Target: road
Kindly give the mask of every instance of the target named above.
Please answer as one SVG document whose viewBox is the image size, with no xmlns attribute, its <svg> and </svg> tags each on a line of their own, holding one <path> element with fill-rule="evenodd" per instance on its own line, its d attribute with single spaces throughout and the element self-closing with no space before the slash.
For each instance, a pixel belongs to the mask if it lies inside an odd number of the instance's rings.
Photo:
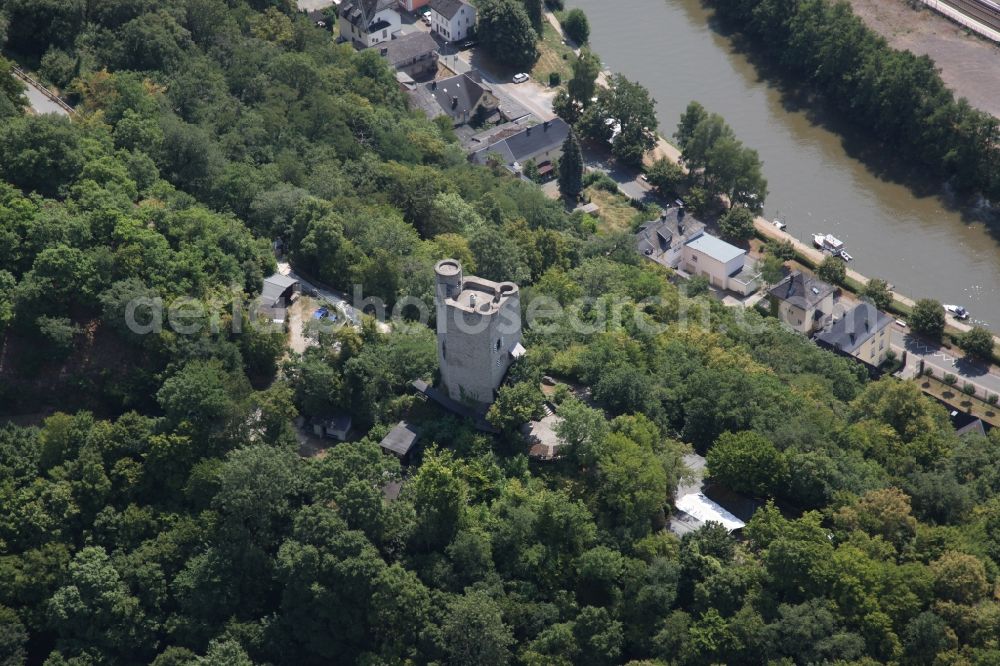
<svg viewBox="0 0 1000 666">
<path fill-rule="evenodd" d="M 26 90 L 25 94 L 32 109 L 38 114 L 55 114 L 63 116 L 69 116 L 68 112 L 61 106 L 51 99 L 40 89 L 28 82 L 24 82 Z"/>
<path fill-rule="evenodd" d="M 484 81 L 488 83 L 497 91 L 516 101 L 540 121 L 550 120 L 556 117 L 552 109 L 552 105 L 556 90 L 546 88 L 533 80 L 520 84 L 515 84 L 511 81 L 501 80 L 493 74 L 479 66 L 478 69 Z M 475 51 L 471 50 L 460 51 L 454 54 L 449 48 L 441 57 L 441 62 L 454 71 L 461 73 L 478 68 L 472 61 Z"/>
</svg>

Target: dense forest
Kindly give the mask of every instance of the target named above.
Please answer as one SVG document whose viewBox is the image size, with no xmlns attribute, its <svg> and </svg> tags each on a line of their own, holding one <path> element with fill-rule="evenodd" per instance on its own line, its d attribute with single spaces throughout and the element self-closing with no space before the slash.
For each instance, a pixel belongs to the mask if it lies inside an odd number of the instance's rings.
<svg viewBox="0 0 1000 666">
<path fill-rule="evenodd" d="M 780 68 L 807 83 L 822 96 L 822 105 L 835 109 L 882 142 L 889 149 L 937 177 L 949 179 L 959 190 L 981 194 L 994 203 L 1000 200 L 1000 120 L 970 106 L 964 98 L 957 100 L 944 84 L 931 58 L 893 48 L 854 14 L 849 3 L 830 0 L 719 0 L 711 2 L 720 18 L 753 40 Z"/>
<path fill-rule="evenodd" d="M 468 164 L 449 127 L 410 110 L 378 53 L 356 53 L 283 3 L 236 0 L 0 0 L 6 52 L 67 92 L 80 112 L 71 119 L 25 115 L 17 84 L 0 74 L 0 416 L 15 418 L 0 430 L 0 665 L 491 664 L 995 664 L 1000 662 L 1000 437 L 956 436 L 945 411 L 909 383 L 870 379 L 854 362 L 819 349 L 769 318 L 684 294 L 661 269 L 636 254 L 631 233 L 610 231 L 502 171 Z M 323 336 L 306 353 L 286 355 L 282 333 L 233 324 L 274 266 L 274 238 L 282 238 L 296 267 L 338 288 L 358 285 L 392 304 L 408 296 L 430 303 L 434 261 L 453 255 L 477 275 L 521 283 L 524 311 L 543 294 L 567 307 L 524 332 L 528 354 L 513 367 L 497 403 L 536 410 L 542 374 L 591 389 L 595 407 L 563 394 L 559 405 L 566 456 L 547 466 L 529 462 L 514 419 L 494 418 L 501 432 L 491 437 L 413 397 L 408 383 L 436 373 L 435 333 L 422 324 L 398 320 L 386 331 L 370 321 Z M 705 453 L 713 479 L 767 502 L 737 540 L 713 524 L 678 539 L 665 530 L 685 451 Z M 123 324 L 128 303 L 138 297 L 218 303 L 194 334 L 139 335 Z M 363 437 L 314 457 L 299 457 L 292 418 L 349 409 Z M 421 425 L 423 454 L 405 469 L 376 444 L 402 415 Z M 400 480 L 400 496 L 388 500 L 382 488 Z"/>
</svg>

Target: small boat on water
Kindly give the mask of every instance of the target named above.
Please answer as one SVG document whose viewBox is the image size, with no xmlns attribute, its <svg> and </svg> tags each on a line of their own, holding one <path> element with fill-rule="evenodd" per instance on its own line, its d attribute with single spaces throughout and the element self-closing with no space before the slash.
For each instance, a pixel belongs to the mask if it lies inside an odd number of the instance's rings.
<svg viewBox="0 0 1000 666">
<path fill-rule="evenodd" d="M 814 234 L 813 237 L 814 244 L 817 248 L 839 254 L 844 248 L 844 243 L 831 234 Z"/>
<path fill-rule="evenodd" d="M 949 304 L 944 304 L 943 306 L 947 313 L 960 320 L 965 320 L 970 317 L 970 313 L 962 306 Z"/>
<path fill-rule="evenodd" d="M 845 262 L 849 262 L 853 260 L 853 256 L 848 253 L 847 251 L 842 249 L 838 254 Z"/>
</svg>

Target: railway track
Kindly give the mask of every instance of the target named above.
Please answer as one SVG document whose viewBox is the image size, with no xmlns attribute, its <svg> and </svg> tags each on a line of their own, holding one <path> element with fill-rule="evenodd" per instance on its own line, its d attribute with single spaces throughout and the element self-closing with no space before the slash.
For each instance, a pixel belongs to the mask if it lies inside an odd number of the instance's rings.
<svg viewBox="0 0 1000 666">
<path fill-rule="evenodd" d="M 946 4 L 950 5 L 962 13 L 974 19 L 995 30 L 1000 31 L 1000 5 L 994 2 L 988 2 L 985 0 L 945 0 Z"/>
</svg>

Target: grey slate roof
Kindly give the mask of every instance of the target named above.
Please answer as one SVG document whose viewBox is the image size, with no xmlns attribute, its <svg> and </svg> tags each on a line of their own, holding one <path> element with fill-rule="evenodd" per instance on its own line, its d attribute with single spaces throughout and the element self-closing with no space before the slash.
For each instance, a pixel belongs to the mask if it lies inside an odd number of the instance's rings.
<svg viewBox="0 0 1000 666">
<path fill-rule="evenodd" d="M 793 301 L 795 305 L 806 309 L 814 307 L 821 302 L 827 296 L 833 293 L 835 287 L 814 277 L 808 277 L 799 271 L 794 271 L 769 290 L 770 295 L 783 301 Z"/>
<path fill-rule="evenodd" d="M 418 439 L 419 435 L 417 431 L 412 425 L 405 421 L 400 421 L 379 444 L 382 448 L 395 454 L 401 457 L 405 457 L 412 449 Z"/>
<path fill-rule="evenodd" d="M 288 276 L 277 273 L 264 279 L 262 293 L 262 303 L 269 306 L 275 304 L 285 291 L 297 283 L 297 280 Z"/>
<path fill-rule="evenodd" d="M 370 48 L 378 50 L 381 55 L 394 67 L 403 64 L 408 64 L 421 56 L 434 53 L 438 50 L 438 43 L 428 32 L 417 31 L 386 42 L 379 43 Z"/>
<path fill-rule="evenodd" d="M 853 353 L 867 341 L 881 330 L 890 325 L 893 320 L 891 316 L 879 310 L 873 305 L 869 303 L 860 303 L 827 328 L 815 335 L 816 340 L 836 349 L 849 353 Z"/>
<path fill-rule="evenodd" d="M 442 15 L 450 21 L 458 12 L 464 4 L 469 4 L 461 0 L 430 0 L 429 5 L 432 10 Z"/>
<path fill-rule="evenodd" d="M 374 18 L 377 13 L 383 10 L 393 8 L 396 6 L 395 0 L 345 0 L 340 9 L 340 16 L 352 24 L 366 30 L 368 25 Z"/>
<path fill-rule="evenodd" d="M 507 165 L 516 162 L 523 162 L 535 154 L 549 150 L 560 148 L 569 135 L 570 127 L 561 119 L 557 118 L 538 125 L 528 127 L 498 142 L 479 149 L 471 155 L 472 161 L 479 164 L 485 164 L 490 153 L 499 153 Z"/>
<path fill-rule="evenodd" d="M 429 90 L 445 114 L 455 117 L 473 113 L 484 93 L 482 85 L 471 77 L 464 74 L 435 82 L 428 84 Z"/>
<path fill-rule="evenodd" d="M 638 252 L 660 263 L 664 261 L 661 255 L 674 246 L 679 246 L 691 239 L 695 238 L 704 232 L 705 225 L 690 214 L 682 213 L 682 208 L 672 207 L 663 212 L 662 216 L 640 226 L 635 235 L 636 239 L 636 248 Z"/>
</svg>

